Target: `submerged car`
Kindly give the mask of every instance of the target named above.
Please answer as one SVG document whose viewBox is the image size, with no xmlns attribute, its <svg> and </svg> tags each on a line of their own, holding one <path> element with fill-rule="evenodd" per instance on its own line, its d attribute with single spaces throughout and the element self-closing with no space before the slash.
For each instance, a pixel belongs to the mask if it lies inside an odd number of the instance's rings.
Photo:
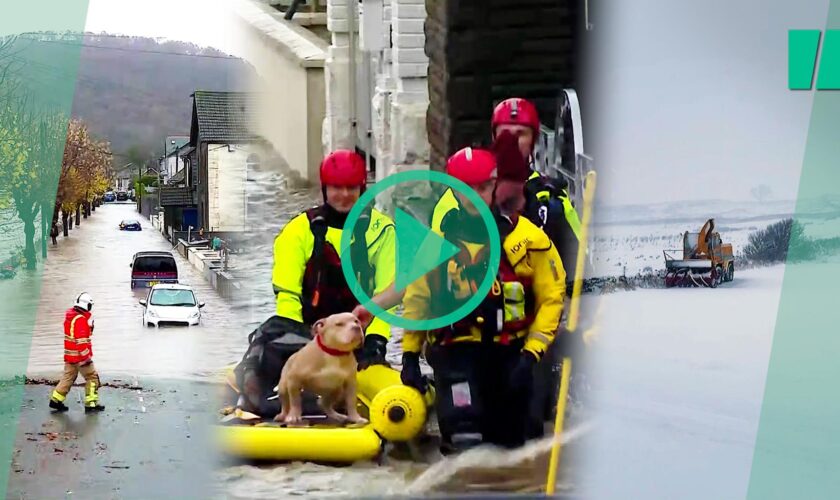
<svg viewBox="0 0 840 500">
<path fill-rule="evenodd" d="M 103 198 L 104 202 L 113 202 L 116 200 L 116 196 L 114 192 L 109 191 L 104 194 Z"/>
<path fill-rule="evenodd" d="M 173 256 L 170 252 L 160 251 L 145 251 L 136 253 L 130 265 L 132 269 L 131 276 L 131 288 L 140 287 L 152 287 L 157 284 L 162 283 L 178 283 L 178 271 L 176 262 Z"/>
<path fill-rule="evenodd" d="M 141 231 L 142 229 L 141 225 L 138 221 L 134 220 L 122 220 L 119 226 L 120 230 L 135 231 Z"/>
<path fill-rule="evenodd" d="M 116 193 L 116 200 L 119 201 L 127 201 L 128 199 L 128 194 L 125 192 L 121 191 Z"/>
<path fill-rule="evenodd" d="M 201 316 L 200 310 L 206 304 L 197 301 L 194 292 L 189 286 L 178 284 L 159 284 L 152 287 L 146 299 L 138 301 L 144 308 L 143 323 L 148 326 L 191 326 L 199 324 Z"/>
</svg>

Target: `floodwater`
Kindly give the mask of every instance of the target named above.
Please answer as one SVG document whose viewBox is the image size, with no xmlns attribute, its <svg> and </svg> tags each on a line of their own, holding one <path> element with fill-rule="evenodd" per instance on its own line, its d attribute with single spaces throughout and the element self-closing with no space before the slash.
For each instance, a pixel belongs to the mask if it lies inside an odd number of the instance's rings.
<svg viewBox="0 0 840 500">
<path fill-rule="evenodd" d="M 131 204 L 112 203 L 103 206 L 51 249 L 45 266 L 27 373 L 30 377 L 57 377 L 62 367 L 62 324 L 64 313 L 80 291 L 88 291 L 95 299 L 94 315 L 96 326 L 93 338 L 94 361 L 105 382 L 116 377 L 129 380 L 170 379 L 201 380 L 214 379 L 223 367 L 240 359 L 246 348 L 247 334 L 274 312 L 274 298 L 271 286 L 272 246 L 275 235 L 291 217 L 320 201 L 320 192 L 279 190 L 283 179 L 275 174 L 253 174 L 249 181 L 249 235 L 237 245 L 243 252 L 231 255 L 230 265 L 243 284 L 241 294 L 231 301 L 221 298 L 198 271 L 174 251 L 181 281 L 194 287 L 198 300 L 204 302 L 201 326 L 157 329 L 142 325 L 142 306 L 137 302 L 145 297 L 146 290 L 130 288 L 130 264 L 133 253 L 146 250 L 172 250 L 171 246 Z M 503 491 L 536 492 L 544 485 L 550 441 L 543 441 L 514 452 L 482 448 L 458 459 L 443 460 L 435 449 L 423 451 L 428 464 L 388 455 L 381 464 L 362 463 L 344 468 L 302 463 L 267 466 L 237 465 L 220 469 L 216 480 L 227 498 L 260 498 L 380 495 L 401 493 Z M 122 232 L 116 227 L 123 218 L 141 221 L 143 232 Z M 400 363 L 399 331 L 389 347 L 389 362 Z M 560 492 L 569 489 L 571 482 L 562 474 Z M 447 475 L 425 473 L 432 463 L 433 470 L 447 470 Z"/>
<path fill-rule="evenodd" d="M 151 225 L 148 220 L 136 214 L 134 203 L 118 204 L 105 204 L 70 232 L 68 238 L 59 237 L 59 244 L 51 248 L 42 275 L 41 296 L 34 328 L 27 372 L 30 376 L 56 376 L 63 364 L 62 324 L 65 312 L 82 291 L 90 292 L 95 302 L 93 313 L 95 324 L 93 343 L 94 362 L 103 377 L 202 379 L 218 372 L 237 342 L 230 332 L 239 332 L 244 321 L 216 292 L 195 268 L 174 251 L 181 282 L 192 286 L 199 301 L 205 302 L 200 325 L 192 327 L 167 327 L 156 329 L 142 324 L 143 307 L 138 302 L 148 294 L 148 289 L 130 287 L 130 263 L 135 252 L 152 250 L 172 251 L 171 245 Z M 118 225 L 123 218 L 139 220 L 144 230 L 138 232 L 120 231 Z"/>
</svg>

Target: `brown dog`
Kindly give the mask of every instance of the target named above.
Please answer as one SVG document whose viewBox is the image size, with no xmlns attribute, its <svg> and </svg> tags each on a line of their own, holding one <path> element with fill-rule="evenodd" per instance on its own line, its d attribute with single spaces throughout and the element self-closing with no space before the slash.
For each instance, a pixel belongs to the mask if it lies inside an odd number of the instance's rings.
<svg viewBox="0 0 840 500">
<path fill-rule="evenodd" d="M 341 313 L 332 315 L 315 323 L 312 328 L 314 339 L 289 358 L 283 367 L 277 390 L 282 406 L 282 412 L 275 417 L 275 421 L 293 425 L 302 422 L 302 402 L 301 391 L 306 390 L 320 396 L 319 404 L 328 418 L 341 422 L 363 423 L 367 421 L 359 415 L 356 408 L 356 385 L 357 363 L 353 351 L 363 344 L 363 331 L 357 317 L 350 313 Z M 335 405 L 343 401 L 347 409 L 347 415 L 342 415 L 335 410 Z"/>
</svg>

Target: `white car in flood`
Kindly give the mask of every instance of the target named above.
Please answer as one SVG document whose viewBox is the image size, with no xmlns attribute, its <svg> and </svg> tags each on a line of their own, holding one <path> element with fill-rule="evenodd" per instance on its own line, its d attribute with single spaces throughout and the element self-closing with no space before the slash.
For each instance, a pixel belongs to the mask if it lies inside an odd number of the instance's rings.
<svg viewBox="0 0 840 500">
<path fill-rule="evenodd" d="M 151 288 L 146 299 L 138 301 L 144 307 L 143 320 L 144 325 L 158 327 L 163 325 L 182 326 L 199 325 L 201 314 L 200 310 L 206 304 L 197 301 L 193 290 L 188 286 L 180 284 L 157 284 Z"/>
</svg>

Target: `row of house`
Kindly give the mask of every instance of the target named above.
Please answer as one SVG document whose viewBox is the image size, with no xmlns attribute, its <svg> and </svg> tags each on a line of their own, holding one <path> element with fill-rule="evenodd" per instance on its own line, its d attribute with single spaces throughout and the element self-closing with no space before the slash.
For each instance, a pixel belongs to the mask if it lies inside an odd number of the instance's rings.
<svg viewBox="0 0 840 500">
<path fill-rule="evenodd" d="M 251 120 L 256 97 L 251 93 L 197 90 L 192 95 L 192 116 L 189 136 L 169 136 L 166 140 L 169 147 L 161 162 L 161 175 L 164 181 L 159 194 L 159 203 L 162 214 L 162 232 L 174 240 L 178 232 L 197 231 L 203 227 L 207 233 L 221 233 L 240 232 L 246 229 L 247 207 L 247 181 L 249 172 L 260 167 L 264 160 L 275 154 L 272 147 L 252 131 Z"/>
</svg>

